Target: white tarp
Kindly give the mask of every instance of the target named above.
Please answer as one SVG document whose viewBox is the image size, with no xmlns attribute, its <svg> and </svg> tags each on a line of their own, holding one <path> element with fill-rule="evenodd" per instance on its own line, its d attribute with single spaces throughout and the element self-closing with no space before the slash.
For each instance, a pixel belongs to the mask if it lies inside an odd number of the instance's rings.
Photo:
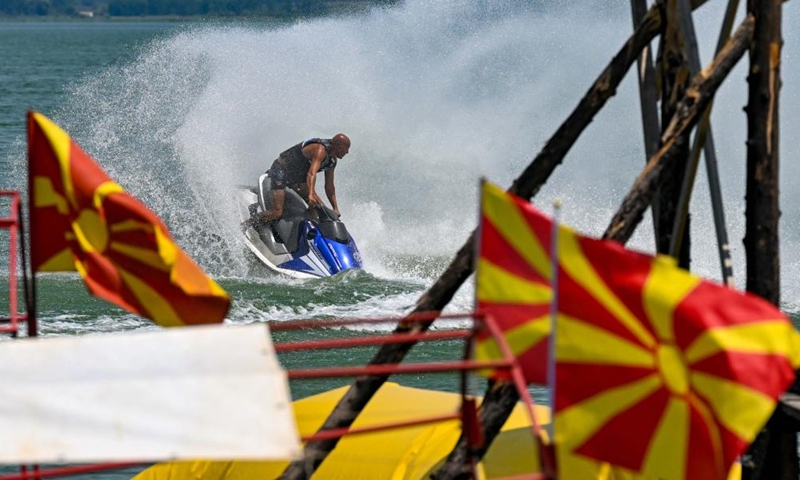
<svg viewBox="0 0 800 480">
<path fill-rule="evenodd" d="M 157 461 L 175 459 L 240 459 L 281 460 L 298 457 L 301 448 L 292 410 L 285 372 L 279 367 L 266 323 L 246 326 L 199 326 L 135 333 L 16 340 L 0 344 L 0 463 L 27 463 L 133 461 Z"/>
</svg>

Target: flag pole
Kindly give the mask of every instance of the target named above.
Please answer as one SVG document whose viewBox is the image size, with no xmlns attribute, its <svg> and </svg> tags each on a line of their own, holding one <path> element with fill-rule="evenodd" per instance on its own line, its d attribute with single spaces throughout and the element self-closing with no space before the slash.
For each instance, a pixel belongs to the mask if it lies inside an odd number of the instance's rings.
<svg viewBox="0 0 800 480">
<path fill-rule="evenodd" d="M 553 199 L 553 217 L 551 237 L 551 289 L 552 295 L 550 309 L 550 332 L 548 346 L 547 380 L 549 389 L 549 404 L 551 411 L 551 420 L 549 425 L 548 434 L 550 438 L 551 445 L 554 446 L 555 422 L 556 378 L 556 342 L 558 307 L 558 279 L 559 261 L 558 246 L 559 214 L 562 201 L 558 198 Z"/>
<path fill-rule="evenodd" d="M 23 282 L 26 306 L 28 337 L 34 337 L 38 335 L 38 327 L 36 315 L 36 275 L 33 271 L 32 264 L 28 259 L 26 244 L 29 239 L 22 212 L 21 202 L 19 203 L 17 215 L 19 219 L 20 233 L 20 240 Z M 27 272 L 30 267 L 30 278 Z"/>
<path fill-rule="evenodd" d="M 34 207 L 34 185 L 32 171 L 32 165 L 33 159 L 32 150 L 33 122 L 34 124 L 33 111 L 28 111 L 26 117 L 27 159 L 28 189 L 28 230 L 25 229 L 24 220 L 20 214 L 20 223 L 22 236 L 23 272 L 27 269 L 26 263 L 30 263 L 30 291 L 28 296 L 26 277 L 26 292 L 28 337 L 34 337 L 38 335 L 37 304 L 37 280 L 36 271 L 34 268 L 34 250 L 32 234 L 32 227 L 35 222 L 36 210 Z M 25 245 L 27 239 L 30 243 L 30 253 L 29 262 L 26 262 L 25 256 Z"/>
</svg>

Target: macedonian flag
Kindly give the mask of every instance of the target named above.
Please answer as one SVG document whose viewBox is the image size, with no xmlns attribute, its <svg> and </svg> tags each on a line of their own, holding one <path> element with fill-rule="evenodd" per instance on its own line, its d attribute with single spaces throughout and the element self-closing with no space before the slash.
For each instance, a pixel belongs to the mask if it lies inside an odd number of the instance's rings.
<svg viewBox="0 0 800 480">
<path fill-rule="evenodd" d="M 800 361 L 800 336 L 784 314 L 763 299 L 703 280 L 677 267 L 670 257 L 654 257 L 627 250 L 615 243 L 583 237 L 560 225 L 558 237 L 558 308 L 555 357 L 556 365 L 555 446 L 579 457 L 607 462 L 646 477 L 668 480 L 699 479 L 725 479 L 734 459 L 743 452 L 774 411 L 777 397 L 791 384 Z M 488 183 L 483 187 L 481 241 L 476 288 L 479 307 L 497 320 L 531 381 L 543 383 L 548 327 L 546 320 L 552 295 L 550 287 L 552 222 L 523 200 L 510 195 Z M 484 340 L 483 354 L 490 358 L 493 346 Z"/>
<path fill-rule="evenodd" d="M 31 238 L 31 261 L 34 272 L 78 271 L 90 292 L 129 311 L 151 319 L 162 327 L 222 322 L 230 305 L 230 296 L 201 270 L 175 242 L 163 222 L 139 201 L 128 194 L 117 184 L 57 125 L 39 113 L 28 112 L 29 179 Z"/>
<path fill-rule="evenodd" d="M 547 384 L 548 339 L 550 328 L 551 277 L 550 248 L 551 223 L 535 211 L 529 203 L 508 194 L 493 184 L 483 181 L 479 247 L 476 270 L 476 308 L 494 318 L 503 332 L 506 341 L 521 367 L 525 378 L 530 383 Z M 485 331 L 479 334 L 475 349 L 475 359 L 485 360 L 502 358 L 499 347 Z"/>
</svg>

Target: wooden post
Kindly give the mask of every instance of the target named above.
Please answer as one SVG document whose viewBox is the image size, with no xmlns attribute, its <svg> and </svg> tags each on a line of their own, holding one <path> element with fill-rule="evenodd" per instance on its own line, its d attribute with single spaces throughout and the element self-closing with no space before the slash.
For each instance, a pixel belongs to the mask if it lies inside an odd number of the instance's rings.
<svg viewBox="0 0 800 480">
<path fill-rule="evenodd" d="M 677 109 L 678 103 L 684 96 L 690 79 L 686 49 L 686 39 L 680 21 L 679 0 L 667 0 L 665 6 L 664 34 L 661 38 L 660 58 L 658 72 L 662 87 L 661 112 L 662 138 Z M 673 229 L 678 213 L 678 206 L 683 178 L 689 158 L 689 138 L 692 131 L 686 130 L 680 134 L 686 137 L 678 139 L 674 144 L 671 160 L 665 167 L 660 184 L 656 190 L 659 208 L 659 237 L 655 240 L 658 253 L 670 254 L 672 242 L 680 242 L 678 262 L 681 267 L 689 269 L 689 228 L 684 228 L 680 239 L 672 239 Z"/>
<path fill-rule="evenodd" d="M 711 104 L 706 110 L 697 128 L 688 169 L 684 175 L 678 207 L 677 218 L 672 231 L 671 256 L 677 257 L 681 247 L 677 239 L 682 237 L 688 215 L 689 205 L 698 166 L 701 148 L 704 153 L 711 202 L 717 239 L 717 243 L 723 283 L 733 287 L 733 271 L 726 225 L 713 135 L 710 123 Z M 689 41 L 690 46 L 688 50 L 690 70 L 693 76 L 702 69 L 695 38 L 696 38 L 688 0 L 680 0 L 683 30 Z M 730 37 L 739 0 L 729 0 L 716 48 L 715 55 L 719 53 Z M 657 207 L 655 202 L 651 208 Z"/>
<path fill-rule="evenodd" d="M 752 39 L 754 24 L 753 16 L 748 16 L 739 27 L 734 35 L 716 58 L 710 67 L 700 72 L 694 79 L 684 98 L 679 104 L 673 117 L 665 130 L 660 149 L 647 165 L 637 179 L 618 210 L 604 234 L 604 238 L 613 239 L 623 244 L 628 241 L 654 196 L 654 187 L 660 183 L 665 164 L 669 164 L 676 149 L 676 142 L 686 142 L 686 135 L 697 122 L 719 86 L 747 49 Z"/>
<path fill-rule="evenodd" d="M 779 203 L 778 199 L 779 181 L 779 148 L 778 95 L 781 84 L 780 78 L 781 22 L 781 0 L 766 0 L 756 2 L 750 0 L 748 8 L 756 20 L 755 38 L 750 52 L 749 91 L 749 102 L 746 108 L 748 119 L 746 204 L 746 234 L 744 240 L 747 264 L 747 290 L 763 297 L 778 306 L 780 299 L 780 279 L 778 233 Z"/>
<path fill-rule="evenodd" d="M 523 197 L 530 198 L 540 189 L 577 139 L 606 102 L 611 97 L 644 46 L 650 43 L 661 27 L 661 12 L 655 7 L 650 9 L 641 24 L 601 74 L 568 118 L 548 141 L 543 149 L 508 190 Z M 411 314 L 441 310 L 447 305 L 458 289 L 473 272 L 474 244 L 474 231 L 442 275 L 419 299 Z M 363 376 L 357 378 L 326 420 L 320 430 L 349 427 L 374 394 L 386 380 L 387 376 Z M 338 439 L 308 442 L 304 449 L 304 459 L 291 462 L 280 478 L 284 480 L 294 480 L 307 479 L 336 446 Z M 383 345 L 369 364 L 399 363 L 415 343 Z M 427 330 L 432 322 L 407 324 L 401 323 L 395 328 L 395 333 L 409 333 Z M 694 0 L 697 6 L 702 5 L 706 0 Z"/>
<path fill-rule="evenodd" d="M 485 441 L 481 448 L 471 452 L 467 445 L 466 439 L 463 433 L 458 443 L 448 456 L 444 464 L 438 471 L 431 475 L 431 480 L 443 480 L 456 479 L 467 480 L 472 478 L 472 472 L 469 468 L 470 454 L 476 462 L 482 458 L 486 452 L 515 407 L 520 398 L 515 385 L 511 382 L 500 381 L 491 383 L 484 397 L 483 405 L 489 405 L 493 408 L 480 408 L 479 417 L 482 426 Z"/>
<path fill-rule="evenodd" d="M 648 12 L 641 24 L 600 75 L 572 113 L 548 141 L 543 149 L 515 181 L 509 191 L 525 198 L 532 198 L 543 185 L 577 139 L 610 97 L 614 95 L 625 74 L 645 46 L 658 34 L 662 22 L 660 10 L 653 7 Z M 447 305 L 459 288 L 473 272 L 474 245 L 475 231 L 471 235 L 439 278 L 419 299 L 411 315 L 423 312 L 440 311 Z M 356 379 L 326 420 L 320 431 L 349 427 L 387 378 L 387 376 L 361 376 Z M 295 480 L 308 479 L 338 443 L 338 439 L 307 443 L 304 449 L 304 458 L 291 463 L 281 476 L 281 480 Z M 369 364 L 399 363 L 415 343 L 382 345 Z M 427 330 L 433 322 L 408 324 L 402 322 L 395 328 L 395 333 L 414 333 Z M 480 418 L 501 418 L 490 411 L 485 414 L 482 410 Z M 708 0 L 692 0 L 693 9 L 702 5 Z M 498 392 L 504 392 L 510 389 L 506 386 L 498 386 Z M 488 446 L 494 437 L 485 436 Z"/>
<path fill-rule="evenodd" d="M 699 120 L 706 107 L 721 84 L 747 49 L 753 37 L 754 19 L 749 15 L 742 23 L 710 67 L 695 76 L 685 96 L 677 103 L 674 116 L 669 120 L 661 141 L 662 145 L 638 179 L 606 232 L 606 237 L 624 244 L 630 237 L 654 195 L 655 186 L 659 183 L 665 165 L 675 154 L 678 142 L 682 140 L 688 145 L 688 133 Z M 466 439 L 462 436 L 445 463 L 435 475 L 436 480 L 467 480 L 469 477 L 460 463 L 466 458 L 467 450 Z M 506 420 L 514 404 L 490 399 L 488 394 L 482 406 L 481 418 L 486 432 L 497 432 L 502 424 L 492 423 Z M 506 389 L 506 395 L 515 396 L 510 392 L 513 387 L 509 382 L 501 382 L 492 386 L 490 392 L 504 384 Z M 485 432 L 484 437 L 488 446 L 495 437 Z"/>
<path fill-rule="evenodd" d="M 660 133 L 660 123 L 658 113 L 658 98 L 651 46 L 647 44 L 637 59 L 637 72 L 644 141 L 645 162 L 655 153 L 659 145 Z M 633 26 L 634 30 L 640 25 L 644 18 L 647 10 L 647 0 L 631 0 Z M 659 213 L 658 202 L 654 201 L 651 210 L 652 214 L 655 239 L 659 238 Z"/>
<path fill-rule="evenodd" d="M 780 258 L 778 233 L 779 217 L 779 117 L 780 63 L 782 43 L 782 0 L 749 0 L 748 11 L 755 19 L 754 39 L 750 48 L 749 101 L 746 109 L 748 118 L 746 204 L 746 232 L 744 240 L 747 265 L 747 290 L 764 298 L 778 306 L 780 301 Z M 773 420 L 760 433 L 743 459 L 743 480 L 767 479 L 785 480 L 798 478 L 797 433 L 785 431 Z"/>
</svg>

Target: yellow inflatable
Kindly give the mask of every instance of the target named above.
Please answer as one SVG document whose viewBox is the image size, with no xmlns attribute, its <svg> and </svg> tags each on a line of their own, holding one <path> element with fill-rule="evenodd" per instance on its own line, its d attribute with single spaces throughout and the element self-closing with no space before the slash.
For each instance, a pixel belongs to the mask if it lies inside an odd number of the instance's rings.
<svg viewBox="0 0 800 480">
<path fill-rule="evenodd" d="M 343 438 L 313 476 L 313 480 L 411 480 L 424 479 L 440 465 L 452 449 L 460 435 L 460 421 L 453 421 L 347 436 Z M 404 387 L 387 381 L 352 426 L 358 428 L 457 412 L 460 407 L 460 394 Z M 539 457 L 532 437 L 529 418 L 523 404 L 518 404 L 488 451 L 478 468 L 481 478 L 494 479 L 517 476 L 540 471 Z M 286 462 L 198 461 L 159 463 L 137 475 L 133 480 L 267 480 L 277 478 L 287 466 Z M 344 387 L 293 402 L 294 411 L 300 435 L 310 435 L 317 431 L 348 387 Z M 591 461 L 571 459 L 561 456 L 561 479 L 639 480 L 643 479 Z M 550 422 L 549 408 L 536 405 L 535 413 L 540 426 Z M 738 471 L 732 473 L 731 480 L 740 478 Z"/>
</svg>

